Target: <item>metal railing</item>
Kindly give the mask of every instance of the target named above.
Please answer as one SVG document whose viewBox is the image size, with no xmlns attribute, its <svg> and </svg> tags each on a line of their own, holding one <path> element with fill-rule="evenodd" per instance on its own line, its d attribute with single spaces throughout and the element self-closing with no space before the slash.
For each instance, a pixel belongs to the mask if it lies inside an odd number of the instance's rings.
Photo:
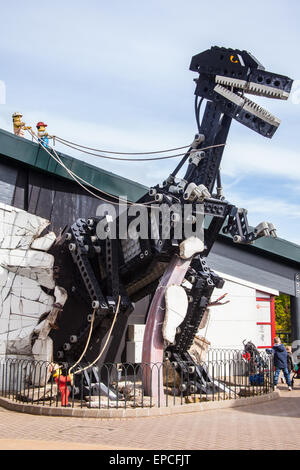
<svg viewBox="0 0 300 470">
<path fill-rule="evenodd" d="M 209 401 L 236 399 L 270 393 L 273 389 L 273 367 L 272 356 L 261 352 L 259 361 L 254 359 L 248 360 L 243 357 L 243 352 L 235 350 L 215 350 L 208 352 L 206 362 L 177 363 L 167 361 L 163 363 L 149 364 L 104 364 L 92 367 L 72 370 L 72 375 L 68 375 L 71 365 L 63 363 L 54 377 L 53 372 L 53 364 L 28 360 L 12 359 L 0 361 L 0 395 L 16 402 L 58 407 L 63 406 L 84 408 L 128 408 L 172 406 Z"/>
<path fill-rule="evenodd" d="M 279 331 L 276 332 L 276 333 L 279 338 L 280 338 L 283 343 L 287 344 L 291 344 L 291 332 Z"/>
</svg>

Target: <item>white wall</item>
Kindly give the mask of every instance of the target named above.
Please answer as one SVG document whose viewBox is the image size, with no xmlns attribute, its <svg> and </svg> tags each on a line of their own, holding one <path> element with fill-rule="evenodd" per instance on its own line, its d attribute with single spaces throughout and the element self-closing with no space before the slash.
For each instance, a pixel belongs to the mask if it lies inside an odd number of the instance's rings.
<svg viewBox="0 0 300 470">
<path fill-rule="evenodd" d="M 258 318 L 256 296 L 258 290 L 273 295 L 279 295 L 278 291 L 274 290 L 250 283 L 241 279 L 219 273 L 225 280 L 223 289 L 215 289 L 212 298 L 212 302 L 227 292 L 226 297 L 220 301 L 223 302 L 229 300 L 228 304 L 221 306 L 210 307 L 210 316 L 207 324 L 205 328 L 199 331 L 211 344 L 211 348 L 222 348 L 243 349 L 243 340 L 251 341 L 256 345 L 260 345 L 259 329 L 257 325 Z"/>
</svg>

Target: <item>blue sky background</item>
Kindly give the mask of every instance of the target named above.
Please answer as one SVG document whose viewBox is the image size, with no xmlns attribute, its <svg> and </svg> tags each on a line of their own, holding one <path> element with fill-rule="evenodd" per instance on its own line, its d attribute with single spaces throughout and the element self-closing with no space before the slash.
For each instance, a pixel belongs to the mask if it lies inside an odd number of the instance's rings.
<svg viewBox="0 0 300 470">
<path fill-rule="evenodd" d="M 15 111 L 22 111 L 25 122 L 34 126 L 40 119 L 48 123 L 48 132 L 89 146 L 114 150 L 129 151 L 153 150 L 190 144 L 196 131 L 194 112 L 194 74 L 189 69 L 191 57 L 214 45 L 244 49 L 253 53 L 267 69 L 300 80 L 299 43 L 300 2 L 296 0 L 279 1 L 275 0 L 245 2 L 235 1 L 153 0 L 71 1 L 60 2 L 56 0 L 46 3 L 28 0 L 17 4 L 1 1 L 0 51 L 1 55 L 0 79 L 6 83 L 6 104 L 0 105 L 0 127 L 12 131 L 11 114 Z M 293 98 L 286 102 L 257 98 L 253 98 L 280 118 L 282 123 L 272 140 L 266 139 L 233 121 L 222 162 L 223 182 L 227 198 L 235 204 L 249 209 L 249 221 L 253 226 L 264 220 L 272 221 L 277 227 L 279 236 L 300 244 L 300 159 L 299 150 L 300 82 L 295 84 Z M 114 162 L 86 156 L 66 148 L 57 147 L 66 153 L 149 186 L 161 181 L 172 171 L 178 160 L 144 163 Z"/>
</svg>

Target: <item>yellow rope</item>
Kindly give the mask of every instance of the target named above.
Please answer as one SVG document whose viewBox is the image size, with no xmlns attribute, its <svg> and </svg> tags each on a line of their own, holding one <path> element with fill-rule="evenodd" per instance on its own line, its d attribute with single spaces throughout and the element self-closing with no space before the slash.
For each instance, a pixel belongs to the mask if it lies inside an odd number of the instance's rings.
<svg viewBox="0 0 300 470">
<path fill-rule="evenodd" d="M 121 296 L 119 296 L 117 305 L 116 310 L 112 324 L 110 328 L 109 333 L 106 340 L 104 345 L 102 349 L 96 359 L 90 364 L 84 368 L 78 370 L 73 374 L 75 375 L 88 369 L 94 365 L 101 357 L 104 351 L 105 350 L 109 340 L 110 340 L 111 334 L 119 311 Z"/>
<path fill-rule="evenodd" d="M 95 308 L 92 315 L 91 323 L 89 333 L 85 347 L 80 357 L 77 361 L 69 370 L 68 374 L 72 373 L 71 372 L 82 359 L 84 356 L 88 347 L 90 340 L 93 328 L 94 321 L 95 315 L 95 313 L 97 309 Z"/>
</svg>

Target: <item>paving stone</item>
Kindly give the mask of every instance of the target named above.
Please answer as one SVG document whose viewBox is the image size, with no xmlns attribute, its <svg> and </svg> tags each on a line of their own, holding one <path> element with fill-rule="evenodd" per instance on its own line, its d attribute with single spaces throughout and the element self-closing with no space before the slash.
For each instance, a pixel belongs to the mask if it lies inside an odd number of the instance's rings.
<svg viewBox="0 0 300 470">
<path fill-rule="evenodd" d="M 142 417 L 138 415 L 139 410 L 131 410 L 132 418 L 123 418 L 121 409 L 118 418 L 110 419 L 111 410 L 106 410 L 106 418 L 99 419 L 99 410 L 94 410 L 95 418 L 76 417 L 76 410 L 71 410 L 72 417 L 32 415 L 10 411 L 0 408 L 0 449 L 49 448 L 70 448 L 75 444 L 79 450 L 93 446 L 99 449 L 139 449 L 162 450 L 220 450 L 224 449 L 257 450 L 298 450 L 300 439 L 300 381 L 296 381 L 296 388 L 290 393 L 285 385 L 279 386 L 280 398 L 272 401 L 267 400 L 261 404 L 249 405 L 249 398 L 240 398 L 248 404 L 237 408 L 219 409 L 182 414 Z M 197 408 L 198 404 L 185 406 L 192 406 Z M 100 410 L 103 417 L 104 410 Z M 280 428 L 284 432 L 277 432 Z"/>
</svg>

